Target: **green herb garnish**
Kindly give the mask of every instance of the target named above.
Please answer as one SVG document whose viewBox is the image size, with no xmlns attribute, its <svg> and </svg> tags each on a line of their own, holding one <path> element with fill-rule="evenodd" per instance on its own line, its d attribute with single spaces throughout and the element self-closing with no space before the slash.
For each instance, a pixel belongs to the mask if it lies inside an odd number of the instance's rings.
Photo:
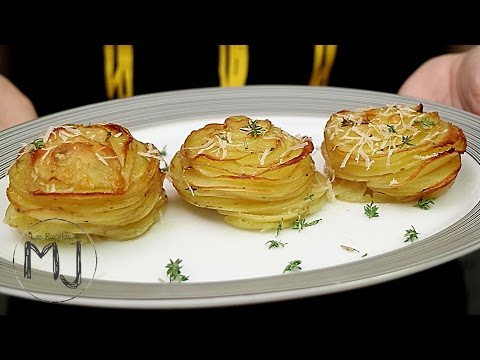
<svg viewBox="0 0 480 360">
<path fill-rule="evenodd" d="M 407 239 L 403 242 L 409 242 L 407 241 L 413 242 L 413 241 L 418 239 L 418 236 L 419 234 L 412 225 L 411 229 L 407 229 L 405 235 L 404 233 L 404 237 Z"/>
<path fill-rule="evenodd" d="M 300 215 L 299 215 L 297 219 L 295 221 L 292 227 L 292 229 L 298 229 L 299 231 L 299 232 L 305 228 L 311 226 L 318 224 L 321 219 L 317 219 L 307 223 L 305 218 L 301 218 Z"/>
<path fill-rule="evenodd" d="M 367 256 L 369 254 L 367 253 L 364 254 L 360 257 L 363 258 Z"/>
<path fill-rule="evenodd" d="M 428 118 L 424 118 L 420 120 L 415 120 L 414 123 L 419 124 L 421 124 L 422 128 L 426 129 L 431 128 L 436 124 L 434 121 L 428 119 Z"/>
<path fill-rule="evenodd" d="M 248 124 L 248 126 L 239 129 L 247 132 L 247 135 L 253 135 L 256 139 L 257 135 L 263 135 L 267 130 L 262 128 L 261 126 L 257 124 L 257 120 L 253 120 L 249 119 Z"/>
<path fill-rule="evenodd" d="M 401 148 L 405 145 L 413 146 L 416 144 L 411 143 L 413 136 L 411 135 L 408 136 L 402 135 L 402 143 L 397 146 L 400 148 Z"/>
<path fill-rule="evenodd" d="M 283 217 L 281 221 L 280 220 L 277 226 L 276 233 L 276 237 L 278 237 L 280 233 L 283 229 Z"/>
<path fill-rule="evenodd" d="M 46 147 L 45 146 L 44 142 L 42 138 L 37 138 L 39 139 L 35 139 L 32 143 L 34 147 L 35 151 L 36 150 Z"/>
<path fill-rule="evenodd" d="M 161 149 L 163 150 L 159 151 L 160 155 L 164 157 L 167 155 L 166 149 L 166 145 Z"/>
<path fill-rule="evenodd" d="M 223 133 L 215 135 L 218 136 L 219 139 L 227 142 L 228 144 L 229 142 L 227 136 L 225 133 Z"/>
<path fill-rule="evenodd" d="M 297 270 L 301 270 L 302 269 L 299 265 L 303 262 L 300 260 L 293 260 L 288 263 L 288 265 L 284 268 L 283 273 L 284 273 Z"/>
<path fill-rule="evenodd" d="M 314 195 L 315 194 L 310 194 L 306 196 L 306 198 L 305 196 L 303 200 L 311 200 L 312 202 Z"/>
<path fill-rule="evenodd" d="M 414 207 L 418 207 L 424 210 L 426 210 L 430 209 L 430 205 L 433 205 L 434 203 L 433 199 L 429 198 L 423 200 L 422 197 L 421 200 L 420 198 L 415 206 L 414 204 Z"/>
<path fill-rule="evenodd" d="M 181 273 L 182 266 L 179 265 L 182 261 L 181 259 L 177 259 L 173 262 L 170 258 L 170 263 L 165 266 L 167 269 L 167 274 L 169 277 L 170 282 L 175 281 L 181 282 L 183 281 L 187 281 L 189 277 L 182 274 Z"/>
<path fill-rule="evenodd" d="M 283 247 L 289 243 L 283 243 L 282 241 L 278 240 L 270 240 L 265 243 L 265 245 L 268 245 L 268 249 L 277 248 Z"/>
<path fill-rule="evenodd" d="M 375 217 L 379 217 L 378 211 L 378 207 L 377 205 L 373 205 L 373 200 L 370 204 L 366 204 L 364 207 L 364 214 L 369 218 Z"/>
<path fill-rule="evenodd" d="M 396 133 L 396 130 L 394 126 L 392 125 L 387 125 L 388 131 L 392 133 Z"/>
</svg>

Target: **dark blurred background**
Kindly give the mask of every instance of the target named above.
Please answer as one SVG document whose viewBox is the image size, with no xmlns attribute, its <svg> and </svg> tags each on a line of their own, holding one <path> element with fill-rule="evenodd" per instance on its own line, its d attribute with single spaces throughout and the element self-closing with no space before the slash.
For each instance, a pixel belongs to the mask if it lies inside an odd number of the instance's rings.
<svg viewBox="0 0 480 360">
<path fill-rule="evenodd" d="M 0 68 L 33 102 L 40 116 L 79 106 L 106 100 L 104 83 L 103 52 L 101 45 L 40 44 L 25 46 L 4 46 L 0 58 Z M 406 78 L 425 61 L 432 57 L 453 50 L 447 46 L 409 46 L 404 43 L 397 46 L 390 42 L 386 44 L 338 44 L 336 58 L 329 82 L 330 86 L 364 89 L 396 93 Z M 163 43 L 152 45 L 134 45 L 134 95 L 156 92 L 192 88 L 218 86 L 218 45 L 210 44 L 190 44 Z M 272 84 L 307 85 L 311 74 L 313 59 L 313 44 L 257 44 L 249 46 L 249 68 L 247 85 Z"/>
</svg>

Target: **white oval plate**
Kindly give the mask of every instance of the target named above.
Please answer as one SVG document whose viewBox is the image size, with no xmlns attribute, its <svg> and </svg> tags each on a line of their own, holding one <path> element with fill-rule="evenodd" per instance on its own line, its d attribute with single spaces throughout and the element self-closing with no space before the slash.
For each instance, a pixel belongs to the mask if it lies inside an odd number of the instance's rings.
<svg viewBox="0 0 480 360">
<path fill-rule="evenodd" d="M 140 238 L 125 242 L 96 242 L 98 265 L 93 284 L 80 296 L 72 300 L 73 304 L 117 307 L 176 308 L 243 304 L 295 298 L 336 292 L 370 285 L 401 277 L 444 263 L 480 248 L 480 228 L 478 217 L 480 195 L 479 134 L 477 128 L 480 119 L 469 113 L 423 101 L 426 111 L 438 111 L 443 118 L 460 126 L 467 136 L 468 149 L 462 158 L 462 168 L 452 188 L 436 200 L 431 210 L 425 211 L 408 204 L 379 204 L 379 218 L 368 219 L 363 212 L 363 205 L 340 202 L 329 203 L 309 220 L 321 218 L 320 223 L 300 231 L 285 228 L 277 239 L 288 243 L 284 248 L 269 250 L 264 243 L 275 238 L 275 232 L 261 233 L 237 229 L 227 225 L 215 211 L 199 209 L 185 203 L 169 183 L 165 183 L 169 201 L 164 221 L 156 224 Z M 5 193 L 8 182 L 6 172 L 19 150 L 21 143 L 28 143 L 45 132 L 48 126 L 69 123 L 115 122 L 129 128 L 138 140 L 154 143 L 158 148 L 166 147 L 169 161 L 190 132 L 212 122 L 222 122 L 228 116 L 241 114 L 260 119 L 268 118 L 276 125 L 291 133 L 311 136 L 317 147 L 321 144 L 325 122 L 332 113 L 341 110 L 398 103 L 415 105 L 419 100 L 389 94 L 353 89 L 293 86 L 252 86 L 240 88 L 224 89 L 215 88 L 166 92 L 95 104 L 47 116 L 1 132 L 0 177 L 0 211 L 2 217 L 8 204 Z M 11 259 L 19 235 L 5 224 L 0 224 L 0 292 L 16 296 L 29 297 L 15 278 Z M 51 261 L 43 261 L 39 267 L 42 272 L 33 289 L 44 299 L 59 301 L 66 295 L 58 286 L 52 291 Z M 181 272 L 189 276 L 189 281 L 181 284 L 162 283 L 160 279 L 167 280 L 165 265 L 172 259 L 183 259 Z M 302 271 L 285 274 L 281 273 L 288 262 L 296 259 L 302 260 Z M 404 233 L 413 225 L 420 234 L 418 242 L 404 243 Z M 318 150 L 314 155 L 317 167 L 322 171 L 324 162 Z M 73 252 L 65 251 L 60 255 L 64 262 L 73 256 Z M 347 252 L 341 245 L 352 247 L 359 251 Z"/>
</svg>

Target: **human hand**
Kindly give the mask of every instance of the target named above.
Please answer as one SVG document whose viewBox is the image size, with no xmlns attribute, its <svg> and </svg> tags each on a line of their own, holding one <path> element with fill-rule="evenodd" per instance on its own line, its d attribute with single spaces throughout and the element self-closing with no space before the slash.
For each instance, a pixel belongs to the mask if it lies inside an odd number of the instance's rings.
<svg viewBox="0 0 480 360">
<path fill-rule="evenodd" d="M 399 95 L 405 95 L 424 99 L 458 108 L 480 115 L 480 46 L 477 46 L 467 52 L 456 54 L 449 54 L 436 57 L 429 60 L 419 67 L 405 82 L 401 87 L 399 91 Z"/>
<path fill-rule="evenodd" d="M 13 126 L 32 119 L 37 118 L 37 115 L 34 107 L 29 99 L 16 87 L 6 78 L 0 74 L 0 130 Z"/>
</svg>

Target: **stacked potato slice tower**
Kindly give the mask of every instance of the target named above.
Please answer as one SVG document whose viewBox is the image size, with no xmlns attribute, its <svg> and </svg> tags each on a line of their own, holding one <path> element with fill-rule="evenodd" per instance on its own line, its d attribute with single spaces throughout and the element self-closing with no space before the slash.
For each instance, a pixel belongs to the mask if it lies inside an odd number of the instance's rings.
<svg viewBox="0 0 480 360">
<path fill-rule="evenodd" d="M 324 203 L 328 187 L 326 179 L 316 170 L 311 155 L 313 148 L 310 138 L 293 136 L 272 125 L 269 120 L 253 120 L 244 116 L 233 116 L 226 119 L 223 124 L 210 124 L 190 134 L 171 162 L 170 173 L 175 188 L 186 201 L 198 207 L 214 209 L 224 216 L 226 222 L 237 227 L 249 229 L 275 229 L 281 223 L 287 227 L 297 219 L 316 212 Z"/>
<path fill-rule="evenodd" d="M 44 137 L 36 140 L 24 148 L 9 171 L 10 182 L 6 193 L 11 204 L 7 210 L 5 223 L 23 230 L 40 221 L 54 218 L 65 220 L 79 225 L 88 233 L 98 238 L 110 238 L 118 240 L 129 239 L 139 236 L 158 220 L 166 205 L 167 197 L 162 186 L 165 176 L 159 167 L 161 158 L 159 152 L 153 145 L 142 143 L 133 138 L 128 130 L 115 124 L 103 125 L 69 125 L 50 129 Z M 78 227 L 61 221 L 51 220 L 33 228 L 41 238 L 42 233 L 57 234 L 66 232 L 73 233 L 81 233 Z"/>
<path fill-rule="evenodd" d="M 441 119 L 437 112 L 424 112 L 420 104 L 412 107 L 395 105 L 365 110 L 337 112 L 331 116 L 325 127 L 322 153 L 326 161 L 327 170 L 334 173 L 335 179 L 333 186 L 337 198 L 348 201 L 359 202 L 373 201 L 378 202 L 406 202 L 428 197 L 435 197 L 442 193 L 452 185 L 461 167 L 461 155 L 466 149 L 466 139 L 461 129 Z"/>
</svg>

